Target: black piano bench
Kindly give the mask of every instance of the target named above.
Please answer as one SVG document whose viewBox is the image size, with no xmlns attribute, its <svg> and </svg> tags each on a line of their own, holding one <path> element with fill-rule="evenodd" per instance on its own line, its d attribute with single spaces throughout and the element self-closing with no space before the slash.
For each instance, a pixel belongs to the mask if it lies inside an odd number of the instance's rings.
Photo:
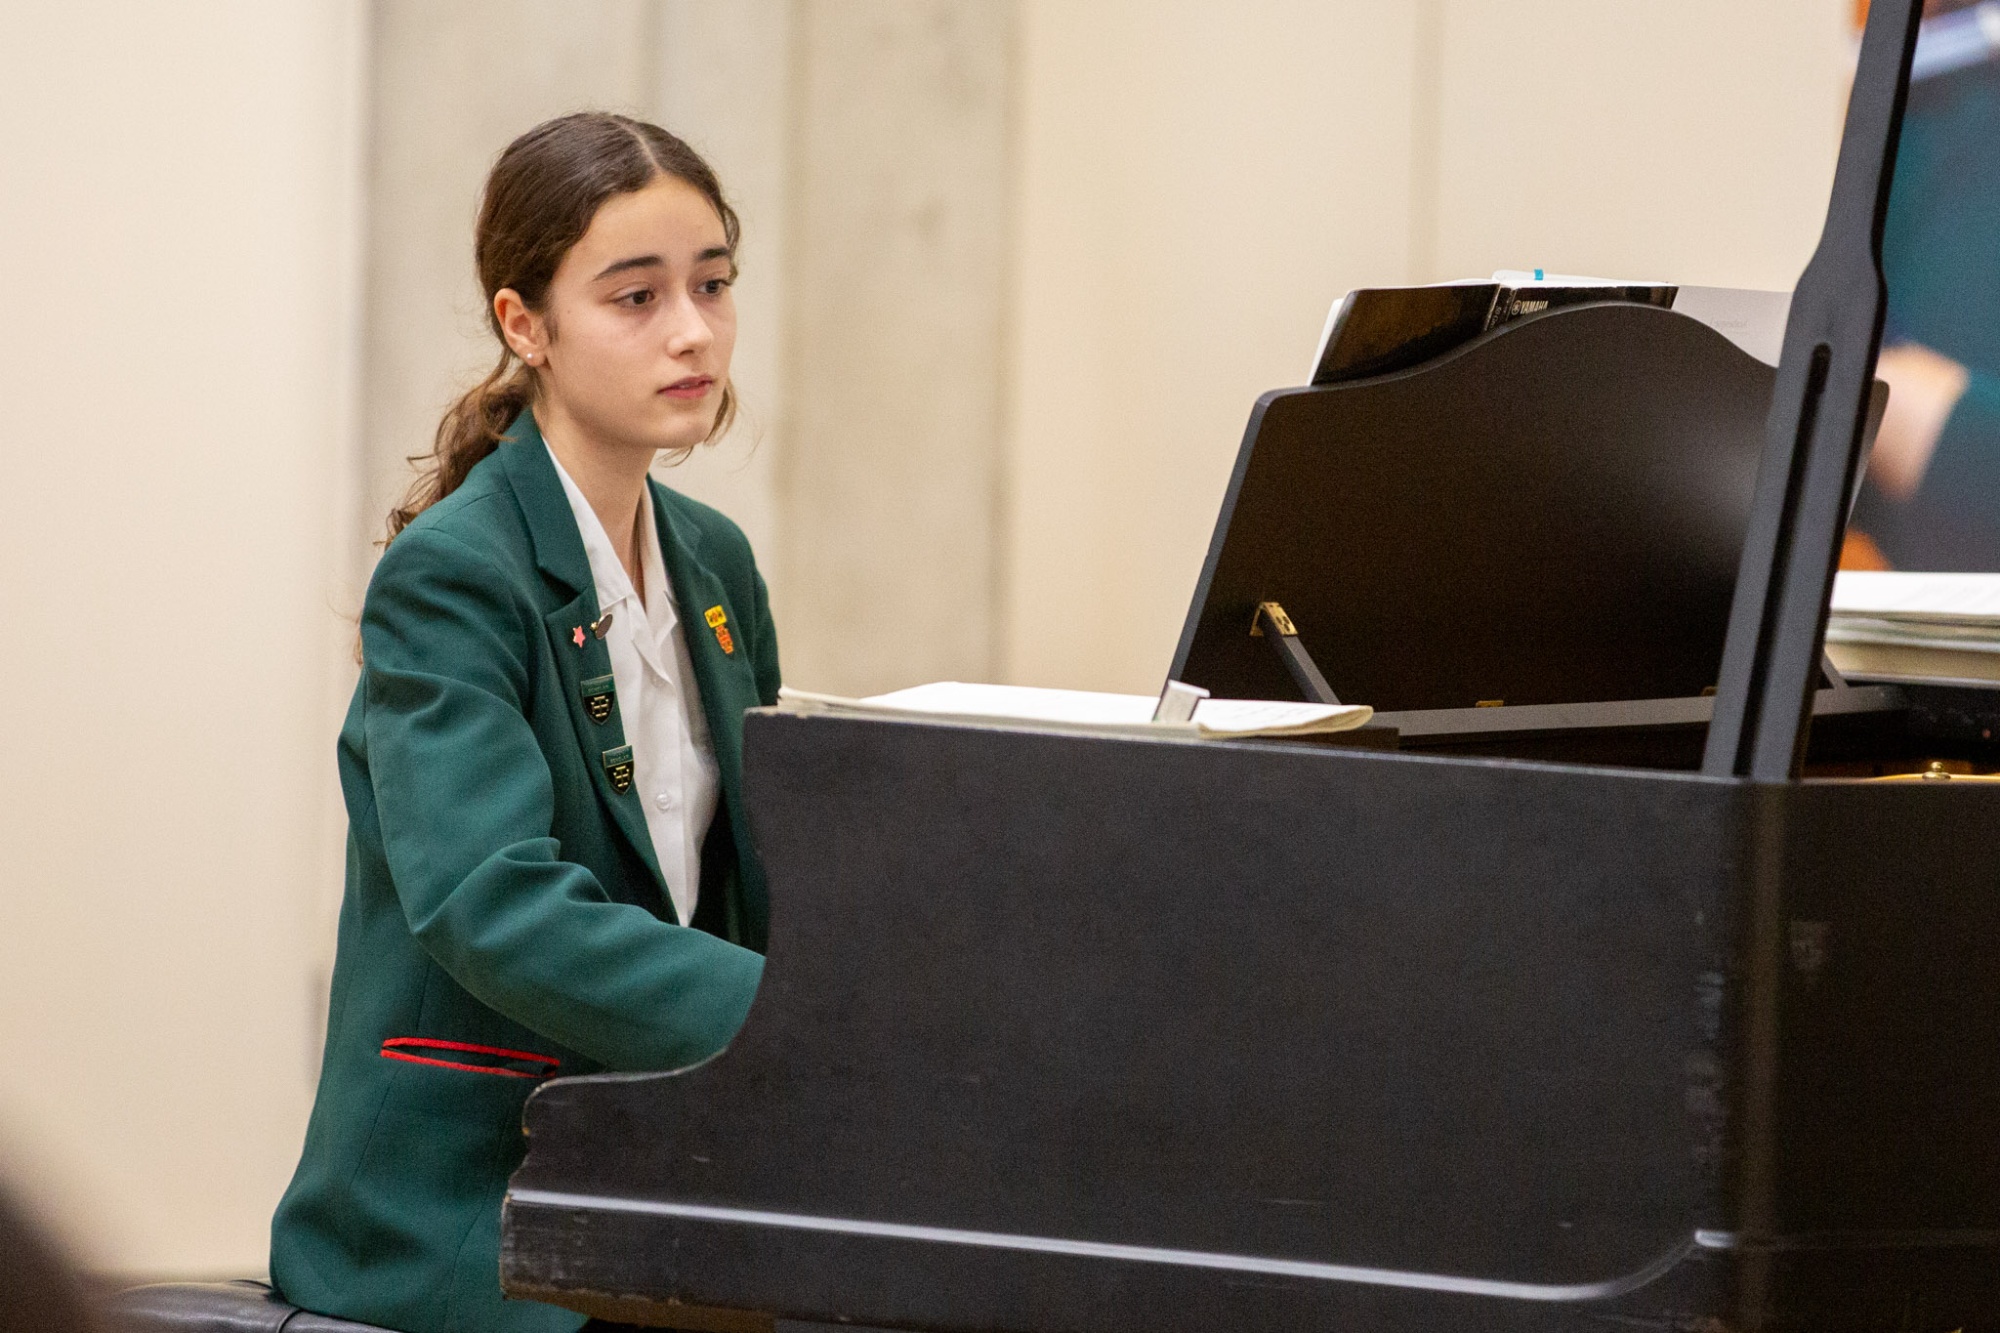
<svg viewBox="0 0 2000 1333">
<path fill-rule="evenodd" d="M 165 1283 L 130 1288 L 113 1296 L 105 1306 L 105 1323 L 113 1333 L 393 1333 L 375 1326 L 311 1313 L 284 1302 L 265 1283 L 245 1281 L 213 1283 Z"/>
</svg>

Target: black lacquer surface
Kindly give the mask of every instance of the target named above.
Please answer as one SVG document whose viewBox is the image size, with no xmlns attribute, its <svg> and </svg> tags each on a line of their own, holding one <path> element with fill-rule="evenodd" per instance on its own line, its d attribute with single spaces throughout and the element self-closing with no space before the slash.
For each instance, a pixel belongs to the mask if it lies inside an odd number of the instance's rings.
<svg viewBox="0 0 2000 1333">
<path fill-rule="evenodd" d="M 508 1208 L 507 1276 L 515 1290 L 589 1303 L 604 1293 L 886 1327 L 1085 1331 L 1339 1327 L 1586 1328 L 1612 1316 L 1665 1327 L 1699 1316 L 1775 1328 L 1881 1328 L 1881 1306 L 1925 1302 L 1960 1319 L 2000 1315 L 1999 978 L 1976 962 L 2000 936 L 2000 789 L 1974 785 L 1746 784 L 1687 776 L 1251 744 L 1211 745 L 759 714 L 748 728 L 752 813 L 774 887 L 773 944 L 767 984 L 735 1045 L 706 1066 L 679 1074 L 555 1082 L 530 1103 L 531 1150 Z M 1773 1090 L 1774 1116 L 1750 1143 L 1741 1104 L 1754 1075 Z M 1760 1022 L 1778 1035 L 1754 1050 L 1743 1036 Z"/>
<path fill-rule="evenodd" d="M 1775 373 L 1696 319 L 1650 306 L 1607 304 L 1561 309 L 1503 326 L 1423 367 L 1371 380 L 1266 393 L 1252 412 L 1171 674 L 1222 697 L 1299 698 L 1298 689 L 1249 628 L 1260 601 L 1280 601 L 1336 695 L 1390 711 L 1468 708 L 1483 700 L 1522 705 L 1698 696 L 1716 682 Z"/>
</svg>

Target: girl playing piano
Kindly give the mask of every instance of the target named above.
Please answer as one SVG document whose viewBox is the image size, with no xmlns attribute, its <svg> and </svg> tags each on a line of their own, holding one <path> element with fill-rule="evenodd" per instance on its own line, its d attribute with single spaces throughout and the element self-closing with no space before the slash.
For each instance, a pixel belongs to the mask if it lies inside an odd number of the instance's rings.
<svg viewBox="0 0 2000 1333">
<path fill-rule="evenodd" d="M 742 1022 L 760 980 L 767 913 L 762 878 L 747 841 L 739 787 L 742 712 L 775 702 L 780 672 L 766 592 L 745 537 L 730 520 L 650 479 L 656 458 L 683 456 L 729 426 L 737 222 L 710 167 L 683 142 L 655 126 L 605 113 L 551 120 L 515 140 L 491 170 L 477 224 L 474 255 L 500 357 L 492 372 L 449 410 L 409 502 L 397 510 L 361 616 L 361 674 L 337 749 L 351 832 L 322 1075 L 301 1161 L 273 1221 L 271 1277 L 284 1298 L 308 1310 L 413 1333 L 571 1333 L 581 1317 L 551 1306 L 502 1300 L 498 1272 L 500 1209 L 507 1178 L 523 1155 L 522 1104 L 548 1076 L 689 1066 L 721 1050 Z"/>
</svg>

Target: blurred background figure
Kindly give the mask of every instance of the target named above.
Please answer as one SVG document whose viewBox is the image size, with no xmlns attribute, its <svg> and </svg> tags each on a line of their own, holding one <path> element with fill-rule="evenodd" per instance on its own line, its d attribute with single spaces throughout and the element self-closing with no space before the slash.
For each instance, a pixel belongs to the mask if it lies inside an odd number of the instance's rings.
<svg viewBox="0 0 2000 1333">
<path fill-rule="evenodd" d="M 84 1287 L 59 1245 L 37 1224 L 19 1200 L 0 1181 L 0 1333 L 90 1333 L 100 1327 Z"/>
<path fill-rule="evenodd" d="M 1929 0 L 1883 247 L 1890 308 L 1879 375 L 1891 385 L 1891 399 L 1853 525 L 1867 537 L 1851 543 L 1847 563 L 1929 571 L 2000 571 L 2000 4 L 1955 0 Z"/>
</svg>

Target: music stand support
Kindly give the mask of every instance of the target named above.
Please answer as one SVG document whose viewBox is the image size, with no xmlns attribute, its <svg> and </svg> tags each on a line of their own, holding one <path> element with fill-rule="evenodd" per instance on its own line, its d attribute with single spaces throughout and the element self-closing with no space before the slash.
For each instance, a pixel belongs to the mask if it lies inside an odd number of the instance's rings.
<svg viewBox="0 0 2000 1333">
<path fill-rule="evenodd" d="M 1267 637 L 1279 659 L 1307 702 L 1335 705 L 1341 703 L 1315 662 L 1300 640 L 1294 623 L 1280 604 L 1274 601 L 1260 602 L 1249 633 L 1255 637 Z"/>
<path fill-rule="evenodd" d="M 1738 572 L 1703 772 L 1779 782 L 1801 773 L 1816 675 L 1820 668 L 1829 597 L 1859 458 L 1887 300 L 1879 256 L 1922 6 L 1921 0 L 1874 0 L 1866 26 L 1823 234 L 1793 296 L 1750 522 Z"/>
</svg>

